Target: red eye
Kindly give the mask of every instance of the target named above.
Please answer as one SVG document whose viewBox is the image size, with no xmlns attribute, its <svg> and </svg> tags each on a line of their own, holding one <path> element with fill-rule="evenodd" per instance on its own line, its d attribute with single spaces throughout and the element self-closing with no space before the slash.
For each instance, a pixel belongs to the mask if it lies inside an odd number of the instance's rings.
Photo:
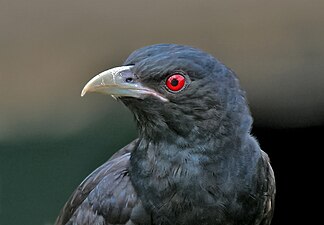
<svg viewBox="0 0 324 225">
<path fill-rule="evenodd" d="M 175 92 L 179 91 L 185 86 L 185 82 L 186 80 L 184 76 L 180 74 L 174 74 L 167 78 L 166 83 L 167 88 L 171 90 L 171 91 L 175 91 Z"/>
</svg>

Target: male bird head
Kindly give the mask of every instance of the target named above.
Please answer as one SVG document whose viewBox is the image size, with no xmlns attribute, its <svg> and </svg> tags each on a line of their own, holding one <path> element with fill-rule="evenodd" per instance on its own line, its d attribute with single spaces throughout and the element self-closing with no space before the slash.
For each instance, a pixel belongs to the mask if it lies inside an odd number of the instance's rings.
<svg viewBox="0 0 324 225">
<path fill-rule="evenodd" d="M 90 80 L 82 91 L 82 96 L 88 92 L 97 92 L 111 95 L 120 100 L 133 112 L 140 128 L 140 134 L 155 140 L 159 139 L 178 140 L 184 138 L 190 142 L 209 139 L 218 135 L 227 136 L 238 136 L 249 131 L 251 124 L 251 117 L 245 100 L 244 93 L 240 88 L 235 74 L 211 55 L 198 49 L 187 46 L 172 44 L 159 44 L 145 47 L 135 51 L 128 57 L 122 66 L 110 69 L 101 73 Z"/>
</svg>

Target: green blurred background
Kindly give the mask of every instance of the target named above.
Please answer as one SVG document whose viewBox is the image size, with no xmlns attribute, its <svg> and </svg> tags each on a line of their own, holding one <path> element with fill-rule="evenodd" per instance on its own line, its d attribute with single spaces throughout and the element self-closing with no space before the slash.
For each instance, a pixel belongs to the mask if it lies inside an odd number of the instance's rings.
<svg viewBox="0 0 324 225">
<path fill-rule="evenodd" d="M 40 0 L 0 0 L 0 225 L 24 224 L 29 225 L 45 225 L 53 223 L 59 211 L 75 187 L 93 170 L 108 159 L 112 153 L 136 137 L 136 128 L 131 113 L 123 106 L 107 96 L 95 95 L 80 96 L 81 89 L 92 76 L 108 68 L 120 65 L 132 51 L 146 45 L 158 43 L 177 43 L 195 46 L 213 54 L 237 73 L 247 94 L 255 121 L 253 132 L 260 142 L 263 149 L 268 152 L 272 160 L 278 183 L 278 192 L 274 224 L 293 224 L 294 219 L 303 208 L 299 206 L 306 197 L 299 194 L 309 180 L 305 167 L 315 157 L 304 153 L 316 146 L 313 137 L 324 132 L 324 73 L 324 0 L 293 0 L 271 1 L 253 0 L 151 1 L 147 0 L 127 1 L 97 1 L 75 0 L 58 1 Z"/>
</svg>

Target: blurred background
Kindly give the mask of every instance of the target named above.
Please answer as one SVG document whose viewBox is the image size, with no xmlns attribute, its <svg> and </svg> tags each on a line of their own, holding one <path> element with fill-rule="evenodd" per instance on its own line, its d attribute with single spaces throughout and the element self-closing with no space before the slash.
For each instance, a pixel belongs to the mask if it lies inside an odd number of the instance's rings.
<svg viewBox="0 0 324 225">
<path fill-rule="evenodd" d="M 245 0 L 159 1 L 139 0 L 135 1 L 81 0 L 52 1 L 48 0 L 0 0 L 0 225 L 43 225 L 52 224 L 66 200 L 79 183 L 92 171 L 108 159 L 111 154 L 135 138 L 137 134 L 132 114 L 122 105 L 108 96 L 90 95 L 80 98 L 80 92 L 84 85 L 91 77 L 108 68 L 119 65 L 135 49 L 155 43 L 175 43 L 191 45 L 211 53 L 236 72 L 247 94 L 254 120 L 253 133 L 270 156 L 276 176 L 278 190 L 275 215 L 272 224 L 292 224 L 304 217 L 311 218 L 304 210 L 313 208 L 307 202 L 315 192 L 316 181 L 311 178 L 315 158 L 322 147 L 316 137 L 323 134 L 324 128 L 324 41 L 324 0 L 293 0 L 269 1 Z"/>
</svg>

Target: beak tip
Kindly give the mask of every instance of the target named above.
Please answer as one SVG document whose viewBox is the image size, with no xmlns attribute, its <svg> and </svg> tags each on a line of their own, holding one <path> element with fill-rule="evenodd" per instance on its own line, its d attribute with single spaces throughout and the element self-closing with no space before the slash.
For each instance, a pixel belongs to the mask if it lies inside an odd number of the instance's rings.
<svg viewBox="0 0 324 225">
<path fill-rule="evenodd" d="M 82 97 L 86 94 L 87 90 L 84 88 L 81 93 L 81 97 Z"/>
</svg>

